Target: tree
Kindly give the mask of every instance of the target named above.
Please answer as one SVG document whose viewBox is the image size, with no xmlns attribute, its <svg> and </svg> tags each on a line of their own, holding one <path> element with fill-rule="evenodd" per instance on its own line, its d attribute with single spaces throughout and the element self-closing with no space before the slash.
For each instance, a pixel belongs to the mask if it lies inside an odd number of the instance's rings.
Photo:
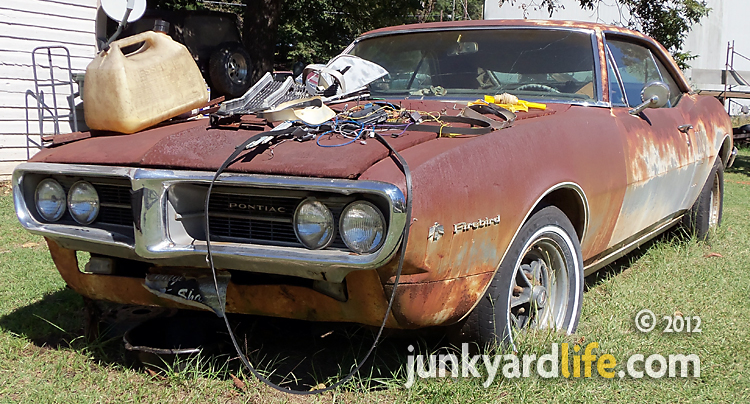
<svg viewBox="0 0 750 404">
<path fill-rule="evenodd" d="M 245 11 L 243 15 L 243 41 L 250 56 L 253 67 L 253 81 L 257 81 L 265 72 L 272 71 L 274 67 L 274 60 L 276 45 L 276 34 L 279 26 L 282 10 L 286 5 L 283 0 L 245 0 Z"/>
<path fill-rule="evenodd" d="M 339 53 L 355 38 L 362 33 L 375 28 L 415 21 L 414 16 L 420 8 L 420 2 L 416 0 L 320 0 L 316 1 L 296 0 L 286 0 L 280 17 L 281 21 L 276 42 L 276 64 L 288 68 L 294 63 L 300 61 L 304 63 L 319 63 L 324 62 Z"/>
<path fill-rule="evenodd" d="M 252 59 L 255 80 L 274 68 L 289 69 L 296 62 L 309 63 L 324 62 L 337 54 L 358 35 L 369 30 L 390 25 L 447 20 L 481 19 L 484 1 L 479 0 L 240 0 L 244 3 L 243 22 L 243 39 Z M 710 12 L 706 0 L 614 0 L 627 10 L 623 25 L 640 31 L 658 40 L 671 52 L 681 67 L 686 67 L 686 62 L 697 57 L 681 50 L 685 39 L 693 24 L 697 23 Z M 160 8 L 181 9 L 214 8 L 210 4 L 195 0 L 153 0 Z M 549 11 L 551 17 L 561 6 L 561 0 L 497 0 L 501 3 L 523 1 Z M 592 10 L 601 5 L 604 0 L 575 0 L 584 8 Z"/>
</svg>

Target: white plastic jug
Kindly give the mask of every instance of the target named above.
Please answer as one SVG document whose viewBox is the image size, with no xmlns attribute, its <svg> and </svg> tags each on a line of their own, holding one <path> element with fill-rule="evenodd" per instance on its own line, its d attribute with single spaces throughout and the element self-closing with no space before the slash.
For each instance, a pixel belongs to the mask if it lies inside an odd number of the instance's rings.
<svg viewBox="0 0 750 404">
<path fill-rule="evenodd" d="M 181 114 L 203 106 L 208 100 L 207 88 L 200 71 L 188 50 L 182 45 L 172 40 L 169 36 L 151 31 L 147 31 L 133 36 L 114 41 L 109 50 L 100 52 L 88 66 L 85 74 L 84 97 L 84 113 L 87 126 L 92 129 L 115 131 L 123 133 L 134 133 Z M 139 49 L 126 55 L 122 52 L 121 48 L 141 43 L 145 43 Z"/>
</svg>

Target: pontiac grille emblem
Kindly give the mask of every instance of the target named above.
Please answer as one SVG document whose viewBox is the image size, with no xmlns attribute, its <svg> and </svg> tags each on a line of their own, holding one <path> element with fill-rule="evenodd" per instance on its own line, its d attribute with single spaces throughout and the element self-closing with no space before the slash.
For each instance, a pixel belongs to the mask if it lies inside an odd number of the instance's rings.
<svg viewBox="0 0 750 404">
<path fill-rule="evenodd" d="M 230 203 L 229 203 L 229 209 L 236 209 L 245 210 L 253 212 L 281 213 L 287 213 L 287 208 L 282 206 L 283 207 L 277 207 L 265 205 L 257 204 Z"/>
</svg>

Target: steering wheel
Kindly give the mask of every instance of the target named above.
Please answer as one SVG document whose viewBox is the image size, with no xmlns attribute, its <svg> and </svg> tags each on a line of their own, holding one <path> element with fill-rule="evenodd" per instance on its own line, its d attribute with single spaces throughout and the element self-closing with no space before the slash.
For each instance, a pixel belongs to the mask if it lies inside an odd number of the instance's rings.
<svg viewBox="0 0 750 404">
<path fill-rule="evenodd" d="M 529 83 L 518 87 L 514 90 L 523 91 L 544 91 L 554 93 L 560 93 L 560 91 L 552 87 L 543 84 L 533 83 Z"/>
</svg>

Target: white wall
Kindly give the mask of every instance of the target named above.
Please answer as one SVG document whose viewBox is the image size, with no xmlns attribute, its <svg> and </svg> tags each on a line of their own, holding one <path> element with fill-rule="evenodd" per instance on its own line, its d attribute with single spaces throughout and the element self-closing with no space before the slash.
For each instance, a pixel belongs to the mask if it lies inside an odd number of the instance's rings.
<svg viewBox="0 0 750 404">
<path fill-rule="evenodd" d="M 73 71 L 83 72 L 95 54 L 95 21 L 97 13 L 97 0 L 0 0 L 0 178 L 7 178 L 17 164 L 35 153 L 39 149 L 32 144 L 40 144 L 39 129 L 36 109 L 29 110 L 30 119 L 29 132 L 37 135 L 29 137 L 33 147 L 27 147 L 26 102 L 25 91 L 34 89 L 32 62 L 32 51 L 37 46 L 64 45 L 70 52 Z M 60 127 L 61 133 L 70 132 L 70 125 L 64 122 Z M 60 106 L 67 106 L 64 97 L 70 90 L 64 90 L 63 99 L 56 102 Z M 51 133 L 53 129 L 52 124 L 46 124 L 44 129 L 44 133 Z M 63 65 L 62 59 L 53 58 L 53 65 L 58 66 Z M 36 107 L 35 101 L 29 96 L 29 105 Z M 49 74 L 49 69 L 40 72 L 40 76 Z M 54 69 L 55 76 L 59 77 L 58 69 Z"/>
</svg>

